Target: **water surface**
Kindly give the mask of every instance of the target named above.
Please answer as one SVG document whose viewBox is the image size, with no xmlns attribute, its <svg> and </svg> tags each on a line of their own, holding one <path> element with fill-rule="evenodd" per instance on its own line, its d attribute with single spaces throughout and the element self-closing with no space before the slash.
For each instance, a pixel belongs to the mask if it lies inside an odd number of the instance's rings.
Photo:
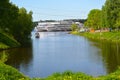
<svg viewBox="0 0 120 80">
<path fill-rule="evenodd" d="M 120 63 L 120 58 L 119 60 L 120 54 L 120 47 L 117 43 L 101 42 L 88 39 L 84 37 L 71 35 L 66 32 L 40 32 L 40 38 L 35 38 L 34 34 L 36 33 L 32 32 L 32 47 L 24 48 L 18 48 L 7 50 L 0 53 L 8 53 L 9 55 L 8 61 L 6 63 L 16 68 L 23 73 L 28 76 L 33 77 L 46 77 L 56 72 L 63 72 L 67 70 L 70 70 L 74 72 L 79 72 L 79 71 L 90 75 L 95 76 L 105 75 L 116 70 Z"/>
</svg>

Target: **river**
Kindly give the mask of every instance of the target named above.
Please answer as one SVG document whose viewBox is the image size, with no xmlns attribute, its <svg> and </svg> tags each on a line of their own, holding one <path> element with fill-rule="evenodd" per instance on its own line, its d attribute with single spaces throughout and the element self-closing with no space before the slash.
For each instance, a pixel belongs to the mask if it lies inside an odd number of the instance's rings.
<svg viewBox="0 0 120 80">
<path fill-rule="evenodd" d="M 120 64 L 120 45 L 117 43 L 113 43 L 102 41 L 97 41 L 86 38 L 85 37 L 72 35 L 67 32 L 40 32 L 40 38 L 35 38 L 34 34 L 36 33 L 32 32 L 32 35 L 31 40 L 32 46 L 25 48 L 16 48 L 2 51 L 1 54 L 4 53 L 8 53 L 8 59 L 6 63 L 6 64 L 10 65 L 14 67 L 20 71 L 24 74 L 30 77 L 41 77 L 43 78 L 48 76 L 56 72 L 63 72 L 67 70 L 70 70 L 74 72 L 81 72 L 94 76 L 98 76 L 105 75 L 112 72 L 116 70 Z"/>
</svg>

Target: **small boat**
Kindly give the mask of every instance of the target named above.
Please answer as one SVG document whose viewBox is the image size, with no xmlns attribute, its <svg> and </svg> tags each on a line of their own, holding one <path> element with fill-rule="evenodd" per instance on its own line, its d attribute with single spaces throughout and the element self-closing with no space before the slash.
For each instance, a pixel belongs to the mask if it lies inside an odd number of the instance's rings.
<svg viewBox="0 0 120 80">
<path fill-rule="evenodd" d="M 41 37 L 40 36 L 40 35 L 37 31 L 35 34 L 36 39 L 37 38 Z"/>
</svg>

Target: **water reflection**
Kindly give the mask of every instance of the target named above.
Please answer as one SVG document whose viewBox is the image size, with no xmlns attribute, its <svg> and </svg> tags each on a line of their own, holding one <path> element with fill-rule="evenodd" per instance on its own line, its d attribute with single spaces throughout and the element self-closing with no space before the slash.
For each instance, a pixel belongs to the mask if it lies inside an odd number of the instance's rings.
<svg viewBox="0 0 120 80">
<path fill-rule="evenodd" d="M 120 52 L 120 47 L 118 43 L 114 43 L 96 41 L 92 40 L 90 40 L 84 37 L 76 36 L 69 34 L 66 33 L 68 32 L 40 32 L 40 38 L 35 38 L 34 34 L 36 34 L 33 31 L 32 35 L 33 35 L 31 39 L 32 39 L 32 47 L 30 48 L 18 48 L 7 50 L 4 51 L 9 54 L 9 57 L 7 62 L 6 63 L 16 68 L 26 75 L 30 76 L 31 77 L 46 77 L 56 72 L 63 72 L 67 70 L 70 70 L 76 72 L 80 71 L 90 75 L 95 76 L 104 75 L 110 72 L 115 71 L 116 68 L 117 70 L 117 66 L 120 65 L 120 58 L 119 60 Z"/>
<path fill-rule="evenodd" d="M 8 59 L 6 63 L 7 64 L 8 64 L 18 69 L 18 70 L 23 72 L 24 70 L 25 72 L 29 71 L 29 68 L 32 64 L 32 56 L 33 58 L 32 49 L 30 48 L 16 48 L 12 49 L 3 51 L 0 52 L 0 54 L 8 54 Z"/>
<path fill-rule="evenodd" d="M 62 32 L 47 32 L 45 33 L 40 33 L 40 35 L 45 35 L 41 37 L 43 38 L 37 39 L 34 37 L 32 37 L 33 43 L 33 51 L 34 55 L 33 60 L 34 65 L 31 66 L 33 70 L 32 71 L 33 75 L 32 76 L 40 77 L 44 77 L 49 75 L 55 72 L 63 72 L 67 70 L 70 70 L 76 72 L 80 71 L 94 76 L 103 75 L 107 74 L 105 69 L 104 64 L 102 61 L 101 52 L 97 47 L 90 45 L 94 42 L 89 42 L 87 38 L 72 35 Z M 39 69 L 36 68 L 39 67 Z"/>
<path fill-rule="evenodd" d="M 119 59 L 120 55 L 120 43 L 117 42 L 115 43 L 110 42 L 106 41 L 99 41 L 91 40 L 97 43 L 93 45 L 96 46 L 101 49 L 101 53 L 103 58 L 103 60 L 106 66 L 107 71 L 105 72 L 109 73 L 114 72 L 117 68 L 118 70 L 118 68 L 120 65 L 120 57 Z"/>
<path fill-rule="evenodd" d="M 103 43 L 106 45 L 101 45 L 102 50 L 102 54 L 106 64 L 108 74 L 109 73 L 115 71 L 118 67 L 119 65 L 120 67 L 120 57 L 119 59 L 120 55 L 120 45 L 117 43 L 118 44 L 114 43 L 116 44 L 110 43 Z"/>
</svg>

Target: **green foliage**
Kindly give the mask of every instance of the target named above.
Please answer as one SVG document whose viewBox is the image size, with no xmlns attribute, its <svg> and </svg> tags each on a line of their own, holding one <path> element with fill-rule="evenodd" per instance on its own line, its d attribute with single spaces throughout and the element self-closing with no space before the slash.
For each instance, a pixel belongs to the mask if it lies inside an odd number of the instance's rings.
<svg viewBox="0 0 120 80">
<path fill-rule="evenodd" d="M 91 27 L 95 29 L 98 28 L 98 29 L 101 28 L 114 28 L 112 29 L 119 28 L 120 26 L 120 0 L 106 0 L 105 4 L 103 5 L 102 10 L 95 9 L 91 10 L 89 14 L 88 13 L 88 18 L 84 25 L 88 27 Z"/>
<path fill-rule="evenodd" d="M 120 28 L 120 11 L 118 14 L 118 18 L 117 18 L 115 26 L 118 28 Z"/>
<path fill-rule="evenodd" d="M 87 26 L 95 29 L 99 29 L 101 26 L 101 10 L 97 9 L 93 9 L 93 11 L 92 9 L 88 15 L 88 18 L 86 22 L 85 21 L 85 26 Z"/>
<path fill-rule="evenodd" d="M 120 80 L 120 67 L 118 70 L 108 75 L 99 77 L 98 80 L 100 79 L 103 80 Z"/>
<path fill-rule="evenodd" d="M 109 27 L 114 28 L 116 28 L 116 20 L 118 19 L 118 15 L 120 14 L 118 14 L 120 10 L 120 0 L 106 0 L 105 6 L 106 16 L 107 14 L 106 19 Z"/>
<path fill-rule="evenodd" d="M 18 7 L 17 7 L 11 3 L 10 4 L 9 0 L 5 0 L 7 1 L 1 1 L 0 4 L 0 29 L 4 30 L 6 32 L 10 32 L 13 26 L 14 26 L 14 22 L 16 21 L 18 14 Z"/>
<path fill-rule="evenodd" d="M 29 78 L 20 73 L 15 69 L 10 66 L 6 65 L 5 64 L 0 62 L 0 80 L 29 80 Z"/>
<path fill-rule="evenodd" d="M 7 56 L 8 58 L 7 54 L 3 53 L 4 54 L 0 54 L 0 64 L 2 62 L 3 63 L 7 61 Z"/>
<path fill-rule="evenodd" d="M 32 16 L 32 12 L 31 10 L 28 14 L 25 8 L 20 8 L 19 11 L 19 15 L 14 28 L 13 27 L 13 32 L 12 33 L 16 40 L 20 42 L 22 45 L 27 43 L 28 39 L 29 41 L 29 36 L 33 28 Z"/>
<path fill-rule="evenodd" d="M 20 8 L 20 9 L 15 5 L 9 2 L 11 1 L 8 0 L 4 0 L 0 2 L 0 30 L 4 31 L 4 33 L 11 34 L 14 38 L 15 39 L 22 44 L 26 44 L 28 42 L 30 33 L 31 32 L 33 27 L 32 16 L 32 12 L 31 10 L 28 14 L 25 8 Z M 1 36 L 2 39 L 1 43 L 2 43 L 9 46 L 10 45 L 12 45 L 8 43 L 10 42 L 8 42 L 6 41 L 8 39 L 3 36 Z M 6 42 L 2 42 L 3 41 L 5 40 L 5 41 Z"/>
<path fill-rule="evenodd" d="M 108 28 L 109 26 L 108 25 L 107 16 L 106 7 L 104 5 L 102 8 L 101 21 L 101 27 L 104 28 Z"/>
<path fill-rule="evenodd" d="M 7 10 L 10 4 L 8 0 L 4 0 L 4 1 L 1 0 L 0 3 L 0 29 L 4 27 L 5 24 L 6 26 L 5 19 L 5 17 L 9 14 L 7 12 L 9 11 Z"/>
<path fill-rule="evenodd" d="M 93 77 L 80 72 L 78 72 L 74 73 L 70 71 L 66 71 L 62 73 L 57 73 L 59 72 L 52 74 L 52 75 L 45 78 L 31 78 L 31 79 L 18 72 L 18 71 L 10 66 L 6 65 L 5 64 L 0 62 L 0 80 L 120 80 L 120 68 L 116 71 L 113 73 L 103 76 L 97 77 Z"/>
<path fill-rule="evenodd" d="M 93 80 L 93 77 L 90 76 L 80 72 L 74 73 L 70 71 L 66 71 L 62 73 L 55 73 L 50 76 L 49 76 L 46 78 L 42 79 L 38 79 L 39 80 Z M 36 80 L 37 80 L 37 79 L 36 79 Z"/>
<path fill-rule="evenodd" d="M 0 42 L 0 49 L 8 49 L 10 47 L 6 45 L 5 44 Z"/>
<path fill-rule="evenodd" d="M 13 38 L 14 37 L 9 36 L 6 34 L 0 31 L 0 49 L 6 49 L 10 47 L 16 47 L 21 45 Z"/>
<path fill-rule="evenodd" d="M 71 30 L 74 31 L 75 31 L 79 28 L 78 27 L 76 24 L 72 24 L 71 26 Z"/>
<path fill-rule="evenodd" d="M 87 37 L 92 39 L 99 40 L 104 40 L 114 42 L 120 42 L 120 35 L 119 37 L 120 33 L 120 32 L 115 31 L 113 32 L 108 32 L 94 33 L 88 33 L 90 32 L 82 33 L 77 32 L 75 33 L 71 33 L 73 34 Z"/>
<path fill-rule="evenodd" d="M 29 80 L 44 80 L 46 79 L 38 78 L 33 78 L 31 79 Z"/>
</svg>

